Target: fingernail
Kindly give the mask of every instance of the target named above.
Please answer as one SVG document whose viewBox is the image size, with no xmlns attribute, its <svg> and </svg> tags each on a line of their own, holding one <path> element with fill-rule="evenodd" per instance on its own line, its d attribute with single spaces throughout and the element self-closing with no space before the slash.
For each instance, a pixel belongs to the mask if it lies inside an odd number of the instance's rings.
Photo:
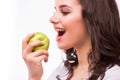
<svg viewBox="0 0 120 80">
<path fill-rule="evenodd" d="M 44 43 L 46 42 L 42 41 L 43 44 L 46 44 Z"/>
</svg>

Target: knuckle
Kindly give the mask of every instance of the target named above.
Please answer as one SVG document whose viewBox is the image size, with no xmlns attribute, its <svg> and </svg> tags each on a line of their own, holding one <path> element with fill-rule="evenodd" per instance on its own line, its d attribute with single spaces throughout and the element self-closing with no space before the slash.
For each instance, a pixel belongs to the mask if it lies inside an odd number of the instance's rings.
<svg viewBox="0 0 120 80">
<path fill-rule="evenodd" d="M 27 44 L 31 47 L 32 47 L 36 46 L 32 43 Z"/>
<path fill-rule="evenodd" d="M 26 61 L 26 55 L 22 54 L 24 55 L 22 56 L 25 61 Z"/>
<path fill-rule="evenodd" d="M 24 49 L 22 52 L 22 56 L 24 60 L 26 57 L 26 53 Z"/>
<path fill-rule="evenodd" d="M 32 56 L 28 55 L 23 55 L 23 59 L 27 62 L 33 62 L 33 60 Z"/>
</svg>

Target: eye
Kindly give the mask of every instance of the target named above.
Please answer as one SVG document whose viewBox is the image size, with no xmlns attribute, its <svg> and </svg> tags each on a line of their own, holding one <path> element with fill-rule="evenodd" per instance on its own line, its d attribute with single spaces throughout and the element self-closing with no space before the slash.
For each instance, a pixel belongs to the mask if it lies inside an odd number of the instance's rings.
<svg viewBox="0 0 120 80">
<path fill-rule="evenodd" d="M 67 11 L 62 11 L 62 14 L 65 15 L 69 14 L 71 12 Z"/>
<path fill-rule="evenodd" d="M 67 9 L 62 9 L 61 12 L 63 15 L 66 15 L 70 13 L 71 12 Z"/>
</svg>

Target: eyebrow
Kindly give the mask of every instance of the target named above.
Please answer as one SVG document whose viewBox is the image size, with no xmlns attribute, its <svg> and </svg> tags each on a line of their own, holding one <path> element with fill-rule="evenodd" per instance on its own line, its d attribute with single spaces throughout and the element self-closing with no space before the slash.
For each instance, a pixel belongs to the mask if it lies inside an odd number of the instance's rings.
<svg viewBox="0 0 120 80">
<path fill-rule="evenodd" d="M 66 5 L 60 5 L 59 8 L 67 7 L 72 8 L 70 6 Z M 57 8 L 55 7 L 54 7 L 55 9 Z"/>
</svg>

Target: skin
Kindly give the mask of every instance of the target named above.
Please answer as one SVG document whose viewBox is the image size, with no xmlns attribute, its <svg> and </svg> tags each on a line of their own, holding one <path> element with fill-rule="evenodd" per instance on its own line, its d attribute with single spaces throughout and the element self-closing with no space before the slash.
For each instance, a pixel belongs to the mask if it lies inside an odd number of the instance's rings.
<svg viewBox="0 0 120 80">
<path fill-rule="evenodd" d="M 41 61 L 42 63 L 43 59 L 46 63 L 48 60 L 48 52 L 45 50 L 38 50 L 34 52 L 32 52 L 33 48 L 36 46 L 44 45 L 44 42 L 40 41 L 32 42 L 28 44 L 29 39 L 35 34 L 28 34 L 22 42 L 22 55 L 25 62 L 27 66 L 29 73 L 29 80 L 40 80 L 42 76 L 43 72 L 43 69 Z"/>
<path fill-rule="evenodd" d="M 88 66 L 89 66 L 87 58 L 89 52 L 91 48 L 91 42 L 88 34 L 86 30 L 82 15 L 82 7 L 78 1 L 76 0 L 56 0 L 56 5 L 55 10 L 56 8 L 56 13 L 52 16 L 50 20 L 53 24 L 55 29 L 58 28 L 62 28 L 66 30 L 66 32 L 61 38 L 58 42 L 58 47 L 61 49 L 66 50 L 73 47 L 74 48 L 77 50 L 78 59 L 79 63 L 77 67 L 74 68 L 74 74 L 71 80 L 78 80 L 83 79 L 87 74 L 88 76 L 89 71 L 88 70 Z M 68 14 L 65 14 L 66 13 Z"/>
<path fill-rule="evenodd" d="M 82 7 L 78 1 L 76 0 L 58 0 L 54 1 L 56 2 L 55 8 L 56 10 L 55 14 L 50 18 L 50 21 L 53 25 L 56 31 L 58 31 L 58 28 L 63 29 L 66 31 L 64 35 L 62 36 L 58 36 L 56 37 L 58 45 L 59 48 L 65 50 L 69 49 L 70 48 L 75 48 L 77 50 L 78 60 L 79 63 L 77 67 L 74 68 L 74 74 L 71 80 L 79 80 L 84 78 L 89 73 L 88 68 L 89 64 L 88 63 L 87 57 L 89 52 L 91 48 L 91 42 L 88 34 L 86 30 L 82 16 Z M 29 44 L 27 43 L 29 39 L 33 36 L 33 34 L 29 34 L 23 41 L 22 45 L 24 46 L 22 48 L 23 58 L 28 68 L 29 74 L 29 80 L 40 80 L 42 76 L 43 72 L 43 68 L 41 63 L 40 62 L 44 60 L 47 61 L 48 61 L 48 52 L 44 50 L 39 50 L 35 52 L 32 52 L 33 47 L 39 45 L 43 45 L 44 43 L 40 41 L 37 41 Z"/>
</svg>

